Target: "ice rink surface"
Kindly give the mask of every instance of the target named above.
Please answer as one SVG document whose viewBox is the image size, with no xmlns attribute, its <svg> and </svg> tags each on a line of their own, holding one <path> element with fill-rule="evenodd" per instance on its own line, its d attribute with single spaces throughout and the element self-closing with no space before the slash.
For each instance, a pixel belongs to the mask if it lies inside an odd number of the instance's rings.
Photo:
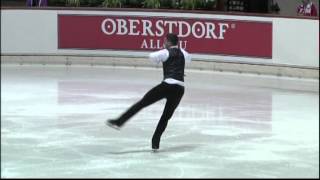
<svg viewBox="0 0 320 180">
<path fill-rule="evenodd" d="M 104 126 L 105 119 L 118 117 L 121 113 L 138 100 L 151 88 L 160 83 L 162 76 L 161 69 L 75 66 L 2 65 L 1 70 L 1 178 L 8 178 L 64 178 L 238 178 L 295 178 L 306 177 L 315 178 L 319 177 L 319 91 L 309 90 L 318 88 L 319 81 L 288 78 L 277 78 L 262 76 L 214 72 L 202 72 L 187 70 L 185 80 L 185 95 L 163 134 L 159 153 L 151 153 L 151 138 L 162 112 L 165 100 L 160 101 L 142 110 L 119 131 Z"/>
</svg>

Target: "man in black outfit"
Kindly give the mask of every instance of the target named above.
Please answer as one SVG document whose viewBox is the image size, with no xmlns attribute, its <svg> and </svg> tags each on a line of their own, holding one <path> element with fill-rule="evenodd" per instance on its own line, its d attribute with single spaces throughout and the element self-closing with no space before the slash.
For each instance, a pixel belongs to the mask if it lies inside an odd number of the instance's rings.
<svg viewBox="0 0 320 180">
<path fill-rule="evenodd" d="M 177 35 L 171 33 L 166 36 L 164 45 L 165 49 L 154 52 L 149 55 L 150 60 L 156 63 L 163 62 L 163 81 L 158 85 L 145 94 L 143 98 L 132 106 L 117 119 L 109 120 L 105 121 L 107 125 L 116 129 L 120 129 L 130 118 L 142 109 L 164 98 L 168 99 L 167 100 L 164 110 L 156 129 L 153 136 L 152 141 L 152 148 L 154 152 L 159 149 L 161 135 L 165 131 L 168 121 L 172 116 L 175 110 L 179 104 L 184 93 L 184 74 L 185 62 L 191 62 L 191 56 L 184 50 L 179 48 L 178 45 L 179 40 Z"/>
</svg>

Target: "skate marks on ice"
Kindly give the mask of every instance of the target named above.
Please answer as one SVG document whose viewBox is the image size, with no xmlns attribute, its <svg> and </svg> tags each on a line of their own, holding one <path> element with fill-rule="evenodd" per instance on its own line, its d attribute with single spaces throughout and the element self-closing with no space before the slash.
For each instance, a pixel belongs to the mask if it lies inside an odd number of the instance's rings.
<svg viewBox="0 0 320 180">
<path fill-rule="evenodd" d="M 140 148 L 132 148 L 123 150 L 115 151 L 108 151 L 106 152 L 107 154 L 116 155 L 132 154 L 149 153 L 178 153 L 191 152 L 196 149 L 200 145 L 192 144 L 187 144 L 183 145 L 172 145 L 168 147 L 164 147 L 159 149 L 157 152 L 153 152 L 151 149 L 151 147 Z"/>
</svg>

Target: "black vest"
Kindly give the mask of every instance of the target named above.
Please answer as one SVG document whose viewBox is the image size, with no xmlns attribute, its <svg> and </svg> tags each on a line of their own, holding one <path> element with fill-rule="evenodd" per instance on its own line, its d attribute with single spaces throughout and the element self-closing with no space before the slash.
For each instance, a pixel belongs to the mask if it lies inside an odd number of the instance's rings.
<svg viewBox="0 0 320 180">
<path fill-rule="evenodd" d="M 164 62 L 163 63 L 163 73 L 164 79 L 170 78 L 178 80 L 184 82 L 184 75 L 185 59 L 182 51 L 178 48 L 169 48 L 168 51 L 169 51 L 169 55 L 168 59 Z"/>
</svg>

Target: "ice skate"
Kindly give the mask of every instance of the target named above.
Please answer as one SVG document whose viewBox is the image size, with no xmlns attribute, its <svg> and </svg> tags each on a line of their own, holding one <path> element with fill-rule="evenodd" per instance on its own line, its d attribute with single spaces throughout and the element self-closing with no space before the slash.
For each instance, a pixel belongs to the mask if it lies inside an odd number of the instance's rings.
<svg viewBox="0 0 320 180">
<path fill-rule="evenodd" d="M 117 130 L 120 130 L 120 127 L 116 120 L 106 120 L 105 123 L 106 125 Z"/>
</svg>

